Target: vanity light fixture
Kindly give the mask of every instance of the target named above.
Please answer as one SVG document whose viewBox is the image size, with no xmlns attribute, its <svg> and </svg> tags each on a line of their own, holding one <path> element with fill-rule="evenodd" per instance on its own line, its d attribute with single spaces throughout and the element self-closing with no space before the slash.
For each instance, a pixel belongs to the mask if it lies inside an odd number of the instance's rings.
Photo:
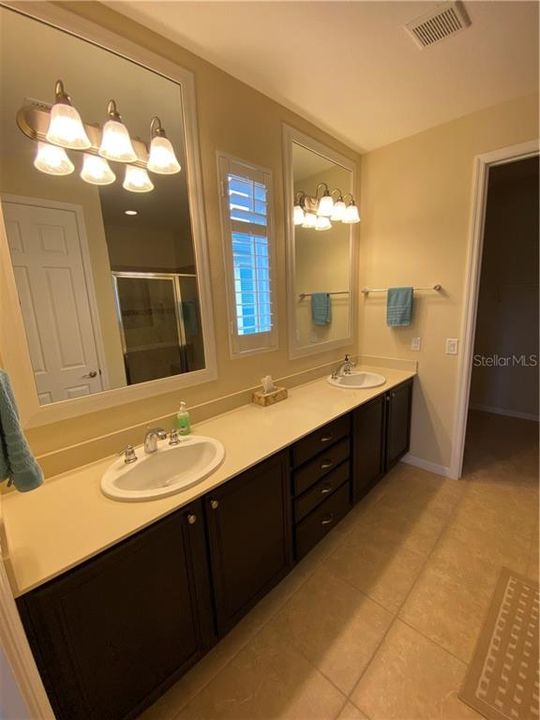
<svg viewBox="0 0 540 720">
<path fill-rule="evenodd" d="M 340 189 L 336 188 L 331 191 L 326 183 L 319 183 L 316 190 L 315 196 L 309 196 L 303 191 L 297 191 L 295 195 L 293 213 L 293 222 L 295 226 L 300 226 L 304 228 L 313 228 L 319 231 L 329 230 L 332 226 L 332 222 L 342 222 L 346 224 L 354 224 L 360 222 L 359 212 L 351 193 L 347 193 L 344 198 Z M 322 187 L 324 193 L 319 197 L 319 191 Z M 335 195 L 338 200 L 333 200 Z"/>
<path fill-rule="evenodd" d="M 153 116 L 150 127 L 151 131 L 151 140 L 149 157 L 147 163 L 147 169 L 158 174 L 174 174 L 180 172 L 181 168 L 175 154 L 171 143 L 166 136 L 165 131 L 162 126 L 159 117 Z"/>
<path fill-rule="evenodd" d="M 105 159 L 99 156 L 84 153 L 83 165 L 80 176 L 83 180 L 91 184 L 100 185 L 109 185 L 115 181 L 116 176 Z"/>
<path fill-rule="evenodd" d="M 46 139 L 49 143 L 70 149 L 83 150 L 91 147 L 91 142 L 87 134 L 78 111 L 73 107 L 70 96 L 65 91 L 62 80 L 57 80 L 55 86 L 55 102 L 50 111 L 50 118 L 48 128 L 46 134 Z"/>
<path fill-rule="evenodd" d="M 146 170 L 137 166 L 126 165 L 125 178 L 123 184 L 123 188 L 131 192 L 143 193 L 152 191 L 154 187 Z"/>
<path fill-rule="evenodd" d="M 63 176 L 71 174 L 75 169 L 73 164 L 63 148 L 43 142 L 39 141 L 34 162 L 34 167 L 40 171 L 47 174 L 59 176 Z"/>
<path fill-rule="evenodd" d="M 122 120 L 121 116 L 118 111 L 115 100 L 111 99 L 108 104 L 107 111 L 109 118 L 103 127 L 101 143 L 99 149 L 99 155 L 109 160 L 125 163 L 135 162 L 138 158 L 127 129 Z"/>
</svg>

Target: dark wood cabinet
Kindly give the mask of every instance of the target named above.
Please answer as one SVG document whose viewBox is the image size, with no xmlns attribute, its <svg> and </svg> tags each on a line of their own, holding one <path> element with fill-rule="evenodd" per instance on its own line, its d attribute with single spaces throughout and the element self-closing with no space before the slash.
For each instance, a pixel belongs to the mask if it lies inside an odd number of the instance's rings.
<svg viewBox="0 0 540 720">
<path fill-rule="evenodd" d="M 409 449 L 413 382 L 410 380 L 398 386 L 386 394 L 387 416 L 386 427 L 385 471 L 389 470 Z"/>
<path fill-rule="evenodd" d="M 354 503 L 360 500 L 383 475 L 385 470 L 385 440 L 386 394 L 377 397 L 353 411 L 352 429 L 353 437 L 352 489 Z"/>
<path fill-rule="evenodd" d="M 230 481 L 218 487 L 205 498 L 207 522 L 218 634 L 223 635 L 265 594 L 289 571 L 292 559 L 291 524 L 290 514 L 291 506 L 287 452 L 281 452 Z"/>
<path fill-rule="evenodd" d="M 57 720 L 116 720 L 135 717 L 169 685 L 199 659 L 213 640 L 213 623 L 202 503 L 197 501 L 62 576 L 23 596 L 18 602 L 21 615 Z"/>
</svg>

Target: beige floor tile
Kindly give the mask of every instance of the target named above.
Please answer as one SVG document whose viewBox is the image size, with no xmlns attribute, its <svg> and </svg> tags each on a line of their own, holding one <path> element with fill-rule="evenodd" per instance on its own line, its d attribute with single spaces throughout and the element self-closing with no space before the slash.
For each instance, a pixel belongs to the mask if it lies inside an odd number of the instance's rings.
<svg viewBox="0 0 540 720">
<path fill-rule="evenodd" d="M 337 716 L 346 698 L 294 648 L 287 641 L 271 622 L 254 638 L 241 651 L 178 715 L 178 720 L 272 720 L 276 719 L 313 720 L 331 720 Z"/>
<path fill-rule="evenodd" d="M 351 696 L 351 700 L 373 720 L 479 720 L 480 716 L 461 702 L 457 697 L 466 669 L 464 664 L 414 630 L 397 620 L 390 630 L 377 654 Z"/>
<path fill-rule="evenodd" d="M 397 612 L 400 606 L 420 572 L 425 559 L 424 555 L 403 546 L 395 535 L 380 533 L 375 537 L 360 533 L 349 534 L 344 541 L 329 557 L 329 562 L 337 575 L 378 602 L 391 612 Z"/>
<path fill-rule="evenodd" d="M 330 563 L 324 563 L 288 601 L 276 618 L 283 636 L 344 693 L 348 694 L 367 665 L 392 620 L 393 615 L 333 573 Z"/>
<path fill-rule="evenodd" d="M 523 537 L 528 537 L 532 531 L 538 515 L 538 497 L 535 491 L 522 490 L 518 488 L 504 488 L 470 483 L 461 502 L 456 511 L 454 518 L 455 522 L 489 533 L 500 533 Z"/>
<path fill-rule="evenodd" d="M 363 713 L 354 705 L 349 701 L 342 710 L 338 716 L 336 720 L 368 720 L 367 716 Z"/>
</svg>

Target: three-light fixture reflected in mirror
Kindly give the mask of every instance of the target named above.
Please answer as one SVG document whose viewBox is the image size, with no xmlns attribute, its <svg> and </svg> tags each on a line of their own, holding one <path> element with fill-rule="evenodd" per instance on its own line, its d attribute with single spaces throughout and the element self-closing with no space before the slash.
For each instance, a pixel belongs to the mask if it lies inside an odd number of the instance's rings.
<svg viewBox="0 0 540 720">
<path fill-rule="evenodd" d="M 107 119 L 102 128 L 84 123 L 78 110 L 74 107 L 70 96 L 65 90 L 63 81 L 59 79 L 55 85 L 55 102 L 51 107 L 41 104 L 37 113 L 34 108 L 22 107 L 17 117 L 18 126 L 24 134 L 37 141 L 37 149 L 33 167 L 44 173 L 59 176 L 69 175 L 75 171 L 75 165 L 65 150 L 83 152 L 80 176 L 83 181 L 96 185 L 106 185 L 114 183 L 117 176 L 108 162 L 120 163 L 126 166 L 122 186 L 127 191 L 139 193 L 151 192 L 155 187 L 147 171 L 162 175 L 171 175 L 181 172 L 181 167 L 172 144 L 169 140 L 158 116 L 153 117 L 150 124 L 150 148 L 141 139 L 133 140 L 118 110 L 116 101 L 112 98 L 107 105 Z M 46 131 L 42 126 L 46 121 Z"/>
</svg>

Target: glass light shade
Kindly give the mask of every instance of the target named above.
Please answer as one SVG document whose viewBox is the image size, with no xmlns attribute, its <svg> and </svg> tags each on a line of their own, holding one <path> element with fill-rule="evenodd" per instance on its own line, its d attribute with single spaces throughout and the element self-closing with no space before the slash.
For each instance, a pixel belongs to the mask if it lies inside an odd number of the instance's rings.
<svg viewBox="0 0 540 720">
<path fill-rule="evenodd" d="M 131 192 L 149 192 L 153 190 L 154 186 L 150 179 L 146 170 L 136 166 L 129 165 L 126 167 L 125 178 L 123 184 L 123 188 Z"/>
<path fill-rule="evenodd" d="M 99 155 L 109 160 L 127 163 L 136 161 L 138 159 L 134 149 L 127 129 L 122 122 L 115 120 L 108 120 L 103 127 L 101 144 L 99 150 Z"/>
<path fill-rule="evenodd" d="M 303 229 L 304 228 L 314 228 L 316 225 L 317 220 L 317 216 L 314 213 L 310 212 L 306 212 L 304 216 L 304 220 L 302 224 Z"/>
<path fill-rule="evenodd" d="M 334 205 L 331 216 L 330 217 L 331 221 L 337 222 L 342 221 L 346 210 L 346 206 L 343 200 L 338 200 Z"/>
<path fill-rule="evenodd" d="M 60 176 L 71 174 L 74 170 L 74 166 L 64 149 L 60 147 L 42 142 L 38 142 L 38 147 L 34 163 L 34 167 L 40 171 L 48 174 Z"/>
<path fill-rule="evenodd" d="M 100 185 L 107 185 L 112 183 L 116 180 L 116 176 L 105 159 L 86 153 L 85 152 L 84 157 L 82 170 L 80 176 L 83 180 L 91 184 Z"/>
<path fill-rule="evenodd" d="M 293 221 L 295 226 L 300 225 L 302 225 L 304 221 L 304 212 L 303 208 L 299 205 L 295 205 L 294 207 L 293 214 Z"/>
<path fill-rule="evenodd" d="M 343 217 L 342 222 L 346 224 L 352 224 L 360 222 L 360 218 L 357 206 L 353 203 L 347 206 Z"/>
<path fill-rule="evenodd" d="M 319 199 L 317 210 L 317 215 L 324 217 L 330 217 L 332 213 L 334 205 L 333 198 L 329 195 L 325 195 Z"/>
<path fill-rule="evenodd" d="M 48 129 L 46 135 L 47 141 L 65 148 L 82 150 L 92 146 L 85 129 L 78 111 L 73 106 L 63 103 L 56 103 L 51 109 Z"/>
<path fill-rule="evenodd" d="M 148 170 L 160 174 L 174 174 L 180 172 L 181 167 L 177 159 L 171 143 L 166 137 L 160 136 L 156 136 L 151 141 L 149 157 L 147 163 Z"/>
<path fill-rule="evenodd" d="M 331 228 L 331 223 L 329 217 L 319 216 L 316 220 L 315 230 L 318 231 L 323 231 L 327 230 Z"/>
</svg>

